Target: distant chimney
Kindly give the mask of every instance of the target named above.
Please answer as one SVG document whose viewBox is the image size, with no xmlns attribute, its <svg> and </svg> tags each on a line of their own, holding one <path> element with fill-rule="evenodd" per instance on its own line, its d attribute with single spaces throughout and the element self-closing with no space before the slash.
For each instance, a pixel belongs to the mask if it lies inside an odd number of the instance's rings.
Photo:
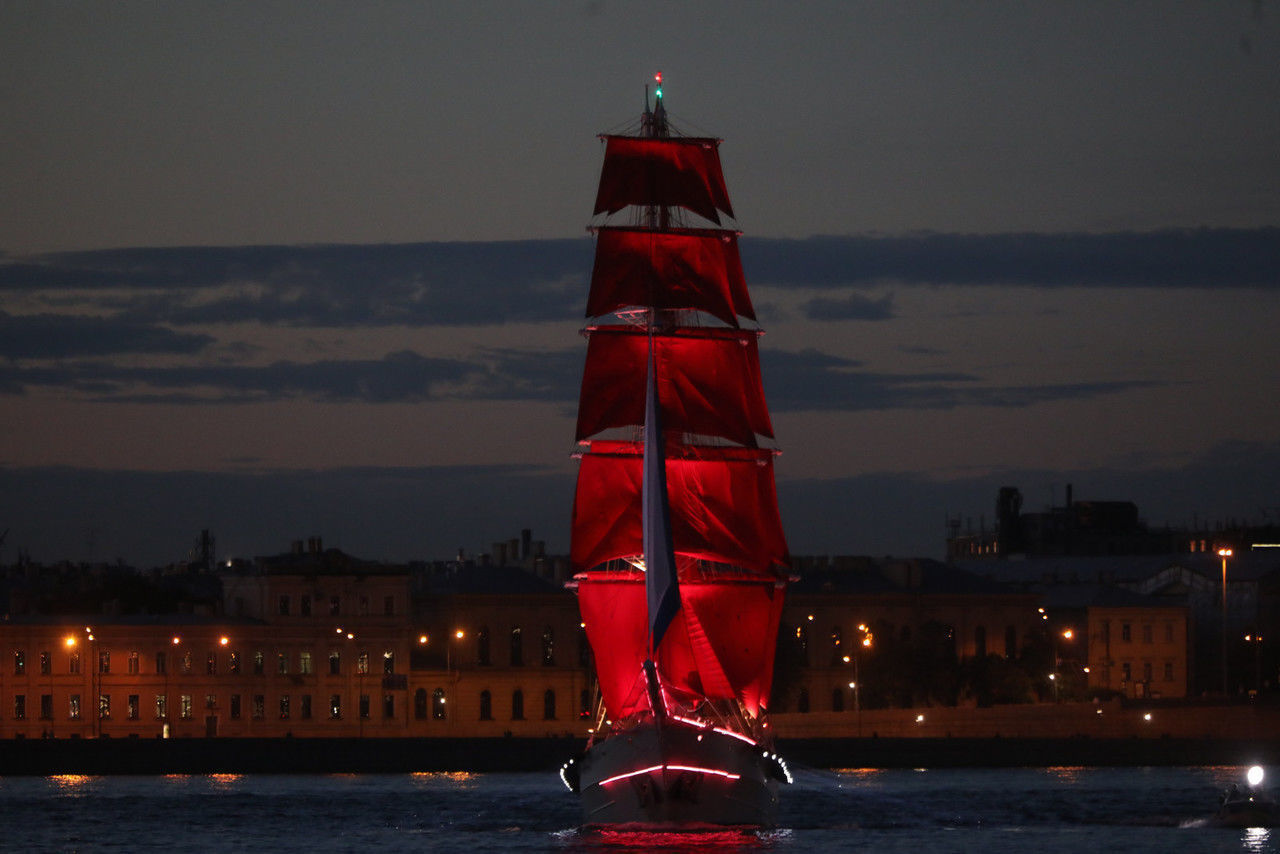
<svg viewBox="0 0 1280 854">
<path fill-rule="evenodd" d="M 299 539 L 291 541 L 291 553 L 295 555 L 299 555 L 303 554 L 303 541 Z"/>
</svg>

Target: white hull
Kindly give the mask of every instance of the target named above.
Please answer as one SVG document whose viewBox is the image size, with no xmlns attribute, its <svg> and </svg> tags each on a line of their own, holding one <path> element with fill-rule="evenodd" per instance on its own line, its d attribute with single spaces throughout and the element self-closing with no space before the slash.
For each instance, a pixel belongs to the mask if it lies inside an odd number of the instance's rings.
<svg viewBox="0 0 1280 854">
<path fill-rule="evenodd" d="M 772 827 L 776 822 L 779 781 L 786 781 L 785 765 L 765 748 L 721 731 L 668 722 L 660 729 L 650 722 L 592 744 L 573 771 L 582 799 L 584 825 L 593 826 L 622 826 L 657 829 L 687 829 L 701 827 Z"/>
</svg>

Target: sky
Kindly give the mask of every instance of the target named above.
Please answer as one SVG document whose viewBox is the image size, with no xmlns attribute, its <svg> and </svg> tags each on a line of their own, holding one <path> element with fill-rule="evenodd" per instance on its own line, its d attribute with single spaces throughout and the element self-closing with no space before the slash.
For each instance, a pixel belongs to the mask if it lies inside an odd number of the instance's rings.
<svg viewBox="0 0 1280 854">
<path fill-rule="evenodd" d="M 1076 499 L 1133 500 L 1151 526 L 1280 520 L 1280 2 L 829 2 L 61 3 L 0 1 L 0 534 L 0 560 L 105 560 L 155 566 L 184 558 L 202 528 L 212 530 L 223 558 L 275 553 L 310 535 L 369 560 L 434 559 L 479 552 L 528 528 L 556 554 L 568 551 L 574 415 L 585 349 L 580 332 L 593 250 L 587 228 L 603 151 L 597 135 L 635 122 L 654 72 L 660 71 L 671 120 L 686 133 L 717 136 L 762 339 L 762 371 L 779 444 L 778 495 L 792 553 L 942 556 L 947 519 L 990 526 L 999 486 L 1020 486 L 1026 511 Z"/>
</svg>

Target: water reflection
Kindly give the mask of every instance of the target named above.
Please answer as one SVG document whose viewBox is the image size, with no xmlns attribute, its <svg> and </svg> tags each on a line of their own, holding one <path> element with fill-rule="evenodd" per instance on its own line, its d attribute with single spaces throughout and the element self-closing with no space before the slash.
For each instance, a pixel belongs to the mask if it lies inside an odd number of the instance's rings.
<svg viewBox="0 0 1280 854">
<path fill-rule="evenodd" d="M 1242 840 L 1242 850 L 1252 852 L 1268 852 L 1273 850 L 1271 843 L 1271 828 L 1246 828 Z"/>
<path fill-rule="evenodd" d="M 569 852 L 608 852 L 612 854 L 642 854 L 653 851 L 676 852 L 697 852 L 701 854 L 730 854 L 771 849 L 791 835 L 791 830 L 753 831 L 741 829 L 712 830 L 692 832 L 666 831 L 636 831 L 597 829 L 581 829 L 560 834 L 561 840 Z"/>
<path fill-rule="evenodd" d="M 230 773 L 216 773 L 208 775 L 208 779 L 215 790 L 232 790 L 236 784 L 243 779 L 243 775 Z"/>
<path fill-rule="evenodd" d="M 1062 782 L 1073 784 L 1079 782 L 1081 775 L 1086 769 L 1082 766 L 1051 766 L 1044 769 L 1047 774 Z"/>
<path fill-rule="evenodd" d="M 58 794 L 72 796 L 81 796 L 89 793 L 89 784 L 93 779 L 90 775 L 76 774 L 61 774 L 59 775 L 52 775 L 46 779 Z"/>
</svg>

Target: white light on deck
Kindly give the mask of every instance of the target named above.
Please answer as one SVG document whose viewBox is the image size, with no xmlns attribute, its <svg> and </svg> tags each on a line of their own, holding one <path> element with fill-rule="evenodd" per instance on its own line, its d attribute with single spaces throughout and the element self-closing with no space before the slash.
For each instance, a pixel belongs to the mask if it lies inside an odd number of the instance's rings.
<svg viewBox="0 0 1280 854">
<path fill-rule="evenodd" d="M 1255 766 L 1249 767 L 1247 774 L 1247 780 L 1250 786 L 1256 787 L 1264 780 L 1264 772 L 1261 766 Z"/>
</svg>

